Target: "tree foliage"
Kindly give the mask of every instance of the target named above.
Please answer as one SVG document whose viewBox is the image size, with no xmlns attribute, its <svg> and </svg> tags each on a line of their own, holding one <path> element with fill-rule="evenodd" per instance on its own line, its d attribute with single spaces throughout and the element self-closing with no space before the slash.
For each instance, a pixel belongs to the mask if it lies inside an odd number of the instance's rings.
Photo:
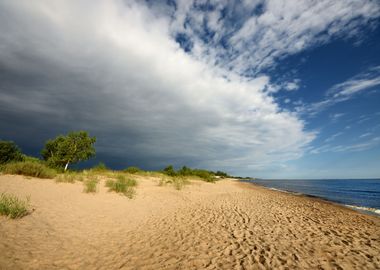
<svg viewBox="0 0 380 270">
<path fill-rule="evenodd" d="M 16 144 L 14 142 L 10 141 L 0 141 L 0 164 L 4 164 L 11 161 L 19 161 L 23 160 L 22 154 L 20 150 Z"/>
<path fill-rule="evenodd" d="M 93 145 L 96 141 L 96 137 L 90 137 L 86 131 L 77 131 L 75 132 L 69 132 L 66 136 L 60 135 L 53 139 L 47 141 L 44 148 L 41 153 L 43 158 L 47 161 L 49 165 L 56 167 L 65 168 L 65 171 L 69 164 L 76 163 L 80 161 L 87 160 L 95 155 L 95 149 Z"/>
</svg>

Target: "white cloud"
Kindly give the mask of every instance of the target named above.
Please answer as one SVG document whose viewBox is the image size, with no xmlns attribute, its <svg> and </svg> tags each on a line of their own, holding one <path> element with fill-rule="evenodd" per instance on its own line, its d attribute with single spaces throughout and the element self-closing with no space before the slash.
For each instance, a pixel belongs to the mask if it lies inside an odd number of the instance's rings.
<svg viewBox="0 0 380 270">
<path fill-rule="evenodd" d="M 309 152 L 312 154 L 317 154 L 329 152 L 337 153 L 344 152 L 358 152 L 367 150 L 371 149 L 380 145 L 380 137 L 375 137 L 373 138 L 364 142 L 356 143 L 355 144 L 341 145 L 331 146 L 333 145 L 328 144 L 315 148 L 314 148 Z"/>
<path fill-rule="evenodd" d="M 296 81 L 286 83 L 284 87 L 287 91 L 294 91 L 299 89 L 299 82 L 298 80 L 294 80 Z"/>
<path fill-rule="evenodd" d="M 296 112 L 303 114 L 307 114 L 313 116 L 336 104 L 341 102 L 346 101 L 354 97 L 358 94 L 367 90 L 373 89 L 375 87 L 380 85 L 380 66 L 376 66 L 368 69 L 367 71 L 358 74 L 342 83 L 338 83 L 326 91 L 325 98 L 321 101 L 309 104 L 301 104 L 296 108 Z M 338 115 L 339 117 L 343 115 Z"/>
<path fill-rule="evenodd" d="M 323 142 L 328 143 L 334 140 L 338 137 L 344 134 L 343 132 L 340 132 L 336 133 L 332 135 L 326 139 L 325 140 L 325 141 Z"/>
<path fill-rule="evenodd" d="M 2 1 L 0 8 L 7 16 L 0 16 L 0 63 L 11 76 L 0 92 L 9 98 L 0 101 L 3 110 L 11 117 L 30 117 L 29 132 L 37 132 L 33 124 L 42 122 L 51 129 L 58 126 L 62 129 L 86 129 L 98 137 L 98 151 L 102 154 L 122 159 L 127 156 L 162 166 L 161 162 L 183 163 L 215 169 L 248 171 L 302 156 L 305 147 L 316 136 L 311 132 L 306 132 L 303 121 L 292 114 L 282 111 L 265 89 L 269 83 L 269 77 L 264 75 L 249 79 L 233 74 L 223 77 L 226 72 L 208 62 L 200 61 L 197 57 L 186 54 L 172 38 L 171 25 L 165 17 L 157 16 L 141 3 L 116 1 L 40 1 Z M 188 8 L 185 0 L 178 8 L 184 14 Z M 35 109 L 35 104 L 43 107 L 45 111 Z"/>
<path fill-rule="evenodd" d="M 367 133 L 363 133 L 363 134 L 358 137 L 360 138 L 364 138 L 372 135 L 374 133 L 369 132 Z"/>
<path fill-rule="evenodd" d="M 231 69 L 239 74 L 256 74 L 268 67 L 275 65 L 278 59 L 297 53 L 307 48 L 327 42 L 337 37 L 349 38 L 359 35 L 361 26 L 379 17 L 380 7 L 378 1 L 365 0 L 361 1 L 355 0 L 321 0 L 317 2 L 310 0 L 294 0 L 280 1 L 276 0 L 235 2 L 231 1 L 208 1 L 207 7 L 211 6 L 212 12 L 210 13 L 209 8 L 201 8 L 202 1 L 186 0 L 177 2 L 177 10 L 172 10 L 170 28 L 173 33 L 186 33 L 195 43 L 192 54 L 199 59 L 207 59 L 213 63 L 217 61 L 219 66 Z M 209 34 L 214 32 L 212 38 Z"/>
<path fill-rule="evenodd" d="M 328 91 L 328 95 L 335 99 L 342 99 L 349 98 L 355 94 L 361 91 L 369 89 L 376 86 L 380 85 L 380 66 L 378 66 L 368 70 L 367 72 L 358 75 L 352 78 L 345 82 L 338 84 L 333 87 Z"/>
</svg>

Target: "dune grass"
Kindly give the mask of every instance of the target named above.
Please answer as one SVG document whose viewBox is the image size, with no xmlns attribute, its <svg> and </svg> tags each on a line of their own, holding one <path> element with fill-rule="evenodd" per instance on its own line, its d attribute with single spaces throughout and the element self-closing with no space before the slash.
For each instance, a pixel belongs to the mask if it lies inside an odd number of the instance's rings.
<svg viewBox="0 0 380 270">
<path fill-rule="evenodd" d="M 123 194 L 129 198 L 134 198 L 132 197 L 136 194 L 135 193 L 134 187 L 137 185 L 137 181 L 133 179 L 127 178 L 123 175 L 119 174 L 121 175 L 117 175 L 116 179 L 108 179 L 106 182 L 106 187 L 108 187 L 110 192 L 111 191 L 112 191 Z"/>
<path fill-rule="evenodd" d="M 135 174 L 138 173 L 143 172 L 142 170 L 137 167 L 132 167 L 134 166 L 130 167 L 129 167 L 123 170 L 123 172 L 131 174 Z"/>
<path fill-rule="evenodd" d="M 167 184 L 171 184 L 176 190 L 180 190 L 186 185 L 190 184 L 190 180 L 188 178 L 180 176 L 176 176 L 172 177 L 164 175 L 160 178 L 158 185 L 161 186 L 163 186 Z"/>
<path fill-rule="evenodd" d="M 1 193 L 0 196 L 0 214 L 3 215 L 7 216 L 13 219 L 20 218 L 28 214 L 29 212 L 29 205 L 30 197 L 25 200 L 20 199 L 16 197 L 17 196 L 11 194 Z"/>
<path fill-rule="evenodd" d="M 97 191 L 97 185 L 99 181 L 98 179 L 94 178 L 92 179 L 88 179 L 83 182 L 84 186 L 84 190 L 82 190 L 86 193 L 96 193 Z"/>
<path fill-rule="evenodd" d="M 29 161 L 22 161 L 20 162 L 14 162 L 8 163 L 2 166 L 2 172 L 6 174 L 13 174 L 22 175 L 40 178 L 53 178 L 55 177 L 57 173 L 55 170 L 48 167 L 44 164 L 39 162 Z"/>
<path fill-rule="evenodd" d="M 63 182 L 64 183 L 73 183 L 77 181 L 83 182 L 85 180 L 85 176 L 82 172 L 68 171 L 66 172 L 58 175 L 55 179 L 56 182 L 59 183 Z"/>
</svg>

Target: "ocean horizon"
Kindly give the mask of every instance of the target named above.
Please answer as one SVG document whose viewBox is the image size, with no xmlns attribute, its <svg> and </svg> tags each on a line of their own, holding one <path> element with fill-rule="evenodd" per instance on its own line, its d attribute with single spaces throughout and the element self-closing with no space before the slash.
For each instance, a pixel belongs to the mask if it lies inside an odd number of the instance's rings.
<svg viewBox="0 0 380 270">
<path fill-rule="evenodd" d="M 285 192 L 316 197 L 346 206 L 356 210 L 362 211 L 373 214 L 380 215 L 380 178 L 374 178 L 372 179 L 267 179 L 243 180 L 244 182 L 248 182 L 260 185 L 270 189 Z"/>
</svg>

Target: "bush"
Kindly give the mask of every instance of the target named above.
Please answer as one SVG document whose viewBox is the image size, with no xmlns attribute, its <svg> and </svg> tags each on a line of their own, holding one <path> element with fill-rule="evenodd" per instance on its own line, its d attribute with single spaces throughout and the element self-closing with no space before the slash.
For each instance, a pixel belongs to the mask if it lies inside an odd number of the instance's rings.
<svg viewBox="0 0 380 270">
<path fill-rule="evenodd" d="M 110 191 L 114 191 L 118 193 L 122 193 L 129 198 L 133 197 L 135 193 L 134 189 L 133 189 L 137 184 L 136 180 L 128 178 L 122 175 L 118 175 L 116 180 L 114 180 L 110 179 L 106 181 L 106 187 L 108 187 Z"/>
<path fill-rule="evenodd" d="M 198 177 L 207 182 L 214 182 L 215 180 L 215 175 L 213 172 L 205 170 L 199 169 L 192 169 L 185 166 L 184 166 L 177 172 L 175 172 L 172 166 L 168 166 L 168 167 L 164 169 L 164 173 L 170 176 L 184 176 L 182 177 L 189 176 L 194 176 Z"/>
<path fill-rule="evenodd" d="M 42 163 L 32 162 L 28 161 L 26 162 L 16 162 L 8 163 L 3 166 L 3 173 L 10 174 L 15 174 L 28 176 L 42 178 L 54 178 L 56 174 L 56 171 L 48 167 Z"/>
<path fill-rule="evenodd" d="M 98 180 L 96 179 L 88 179 L 83 182 L 84 184 L 84 192 L 87 193 L 95 193 L 97 192 L 97 188 Z"/>
<path fill-rule="evenodd" d="M 13 195 L 4 193 L 0 193 L 0 214 L 3 215 L 7 216 L 13 219 L 17 218 L 21 218 L 29 213 L 28 207 L 29 209 L 29 198 L 25 199 L 27 200 L 22 200 Z"/>
<path fill-rule="evenodd" d="M 164 167 L 163 173 L 170 176 L 176 176 L 177 174 L 174 169 L 172 165 L 167 166 L 165 169 Z"/>
<path fill-rule="evenodd" d="M 0 141 L 0 164 L 4 164 L 13 161 L 22 161 L 23 159 L 21 151 L 15 143 L 11 141 Z"/>
<path fill-rule="evenodd" d="M 198 177 L 207 182 L 215 182 L 215 179 L 214 174 L 206 170 L 196 169 L 193 170 L 193 175 Z"/>
<path fill-rule="evenodd" d="M 143 171 L 137 167 L 130 166 L 132 167 L 129 167 L 123 170 L 123 171 L 127 173 L 134 174 L 141 172 Z"/>
</svg>

